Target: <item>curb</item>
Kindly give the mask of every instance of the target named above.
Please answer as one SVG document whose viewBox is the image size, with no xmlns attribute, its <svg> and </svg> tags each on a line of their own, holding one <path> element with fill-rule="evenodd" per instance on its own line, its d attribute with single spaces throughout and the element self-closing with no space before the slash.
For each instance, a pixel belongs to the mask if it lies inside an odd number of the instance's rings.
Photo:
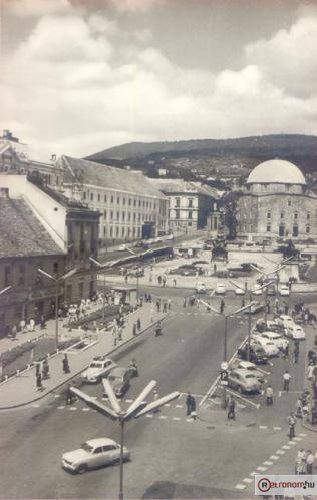
<svg viewBox="0 0 317 500">
<path fill-rule="evenodd" d="M 27 402 L 22 403 L 4 407 L 0 407 L 0 411 L 20 408 L 44 399 L 45 397 L 64 385 L 66 383 L 76 377 L 87 368 L 86 366 L 78 371 L 78 372 L 70 374 L 72 375 L 45 393 Z M 160 321 L 164 321 L 168 316 L 168 314 L 161 319 L 155 321 L 150 325 L 140 332 L 137 336 L 129 338 L 122 343 L 106 353 L 104 355 L 110 355 L 115 352 L 123 346 L 134 340 L 151 328 Z"/>
<path fill-rule="evenodd" d="M 317 433 L 317 428 L 314 428 L 310 425 L 302 422 L 302 427 L 312 432 L 313 432 Z"/>
</svg>

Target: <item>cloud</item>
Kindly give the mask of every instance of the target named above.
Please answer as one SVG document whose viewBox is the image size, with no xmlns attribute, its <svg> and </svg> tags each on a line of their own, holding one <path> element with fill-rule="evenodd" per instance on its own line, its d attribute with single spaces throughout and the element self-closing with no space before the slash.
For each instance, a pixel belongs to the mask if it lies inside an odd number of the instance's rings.
<svg viewBox="0 0 317 500">
<path fill-rule="evenodd" d="M 102 14 L 86 15 L 73 11 L 61 16 L 56 13 L 39 18 L 28 38 L 24 40 L 6 63 L 1 85 L 3 128 L 9 128 L 42 156 L 48 157 L 52 153 L 82 156 L 122 142 L 241 136 L 262 133 L 317 133 L 316 111 L 317 107 L 317 92 L 313 84 L 315 63 L 310 55 L 315 53 L 315 18 L 302 17 L 287 31 L 279 31 L 269 39 L 256 41 L 245 48 L 245 64 L 236 71 L 227 69 L 215 74 L 209 70 L 181 67 L 169 59 L 147 34 L 145 38 L 151 45 L 140 44 L 136 30 L 122 37 L 118 22 L 110 20 Z"/>
<path fill-rule="evenodd" d="M 112 3 L 117 10 L 122 13 L 126 12 L 130 12 L 134 13 L 139 12 L 144 12 L 150 9 L 156 5 L 163 5 L 165 2 L 165 0 L 111 0 Z"/>
<path fill-rule="evenodd" d="M 9 0 L 6 7 L 11 14 L 20 17 L 41 17 L 45 15 L 59 14 L 63 14 L 70 13 L 74 10 L 69 0 Z"/>
</svg>

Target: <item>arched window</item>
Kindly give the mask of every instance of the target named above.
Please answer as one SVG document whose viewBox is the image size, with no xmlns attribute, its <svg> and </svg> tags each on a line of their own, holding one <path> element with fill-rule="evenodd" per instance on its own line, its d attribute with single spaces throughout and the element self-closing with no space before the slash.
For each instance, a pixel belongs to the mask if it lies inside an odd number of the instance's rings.
<svg viewBox="0 0 317 500">
<path fill-rule="evenodd" d="M 293 236 L 296 237 L 297 237 L 299 233 L 299 229 L 297 224 L 294 224 L 293 229 Z"/>
</svg>

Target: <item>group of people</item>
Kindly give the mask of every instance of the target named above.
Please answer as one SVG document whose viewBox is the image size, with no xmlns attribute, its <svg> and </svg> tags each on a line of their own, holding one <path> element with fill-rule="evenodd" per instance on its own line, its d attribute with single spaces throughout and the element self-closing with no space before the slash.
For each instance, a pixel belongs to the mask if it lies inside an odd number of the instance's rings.
<svg viewBox="0 0 317 500">
<path fill-rule="evenodd" d="M 311 475 L 313 474 L 314 462 L 315 458 L 313 453 L 312 450 L 310 450 L 300 449 L 297 454 L 295 462 L 295 474 L 298 475 Z"/>
<path fill-rule="evenodd" d="M 50 378 L 50 372 L 48 360 L 46 357 L 42 362 L 36 362 L 35 366 L 36 368 L 35 376 L 36 380 L 36 389 L 39 391 L 43 391 L 44 389 L 42 382 Z M 64 374 L 69 374 L 70 372 L 70 368 L 67 354 L 65 353 L 63 358 L 62 361 L 62 369 Z"/>
</svg>

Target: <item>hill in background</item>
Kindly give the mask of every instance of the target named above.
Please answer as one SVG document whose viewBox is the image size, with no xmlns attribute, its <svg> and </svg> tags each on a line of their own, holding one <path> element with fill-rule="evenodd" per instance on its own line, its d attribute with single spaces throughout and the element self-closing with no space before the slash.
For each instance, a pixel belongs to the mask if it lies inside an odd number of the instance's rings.
<svg viewBox="0 0 317 500">
<path fill-rule="evenodd" d="M 233 139 L 212 139 L 146 143 L 140 142 L 133 142 L 117 146 L 89 155 L 87 159 L 101 163 L 122 167 L 128 166 L 141 170 L 148 175 L 154 177 L 158 175 L 158 169 L 166 169 L 171 176 L 180 176 L 186 178 L 192 178 L 201 175 L 220 177 L 225 176 L 244 176 L 259 163 L 268 159 L 281 158 L 292 162 L 301 168 L 304 174 L 316 174 L 317 168 L 317 137 L 313 136 L 294 134 L 257 136 Z"/>
</svg>

